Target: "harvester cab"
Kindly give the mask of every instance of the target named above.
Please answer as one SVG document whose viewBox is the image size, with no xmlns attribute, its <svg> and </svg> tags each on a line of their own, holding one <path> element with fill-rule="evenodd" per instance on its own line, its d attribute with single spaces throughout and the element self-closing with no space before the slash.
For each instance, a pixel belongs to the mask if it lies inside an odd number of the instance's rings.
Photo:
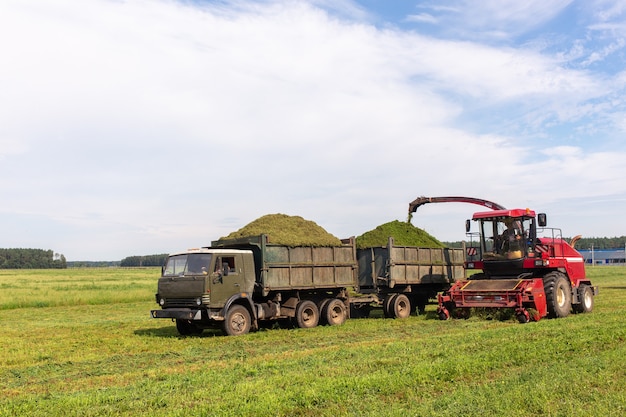
<svg viewBox="0 0 626 417">
<path fill-rule="evenodd" d="M 474 213 L 472 220 L 478 223 L 478 233 L 479 245 L 477 253 L 480 260 L 476 261 L 468 261 L 467 268 L 472 269 L 480 269 L 489 277 L 516 277 L 525 272 L 525 259 L 529 258 L 542 257 L 537 251 L 537 226 L 546 227 L 546 217 L 544 213 L 538 217 L 539 223 L 537 225 L 535 212 L 529 209 L 507 209 Z M 468 219 L 466 223 L 466 233 L 471 234 L 471 223 Z"/>
</svg>

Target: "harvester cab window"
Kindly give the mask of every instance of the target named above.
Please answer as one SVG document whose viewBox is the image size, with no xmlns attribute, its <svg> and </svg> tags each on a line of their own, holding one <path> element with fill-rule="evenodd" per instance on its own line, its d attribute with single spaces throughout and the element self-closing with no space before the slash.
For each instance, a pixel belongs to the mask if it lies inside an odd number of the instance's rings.
<svg viewBox="0 0 626 417">
<path fill-rule="evenodd" d="M 530 219 L 503 217 L 501 218 L 487 219 L 483 220 L 482 225 L 483 240 L 485 248 L 485 256 L 495 258 L 518 259 L 523 257 L 531 243 L 529 240 Z"/>
</svg>

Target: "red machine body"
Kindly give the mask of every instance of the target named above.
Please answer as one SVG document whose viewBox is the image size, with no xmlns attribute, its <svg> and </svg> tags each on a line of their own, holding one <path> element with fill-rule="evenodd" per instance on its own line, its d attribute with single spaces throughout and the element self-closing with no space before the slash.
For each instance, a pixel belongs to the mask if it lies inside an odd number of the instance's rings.
<svg viewBox="0 0 626 417">
<path fill-rule="evenodd" d="M 466 197 L 421 197 L 409 204 L 409 219 L 420 205 L 432 202 L 462 202 L 482 205 L 494 210 L 475 213 L 472 219 L 479 227 L 478 233 L 469 233 L 471 222 L 467 221 L 466 232 L 479 237 L 478 245 L 468 247 L 468 258 L 465 269 L 482 271 L 465 280 L 457 282 L 447 291 L 438 296 L 438 314 L 441 319 L 448 319 L 455 310 L 459 316 L 466 316 L 470 308 L 513 308 L 520 322 L 536 321 L 543 317 L 565 317 L 571 312 L 590 312 L 593 307 L 593 299 L 599 290 L 586 278 L 583 257 L 572 245 L 563 239 L 560 229 L 546 228 L 546 215 L 529 209 L 506 209 L 501 205 L 485 200 Z"/>
</svg>

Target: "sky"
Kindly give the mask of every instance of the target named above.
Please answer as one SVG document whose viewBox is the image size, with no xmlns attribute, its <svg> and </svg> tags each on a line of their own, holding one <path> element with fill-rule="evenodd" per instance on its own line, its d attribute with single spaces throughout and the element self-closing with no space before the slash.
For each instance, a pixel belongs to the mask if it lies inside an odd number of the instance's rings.
<svg viewBox="0 0 626 417">
<path fill-rule="evenodd" d="M 166 253 L 206 245 L 266 214 L 282 213 L 312 220 L 337 237 L 357 236 L 391 220 L 407 220 L 408 204 L 418 196 L 465 196 L 487 199 L 510 208 L 527 208 L 547 213 L 549 226 L 561 228 L 563 236 L 606 237 L 626 235 L 626 94 L 626 0 L 436 0 L 266 0 L 50 0 L 2 0 L 0 12 L 0 248 L 48 248 L 72 261 L 120 260 L 127 256 Z M 464 221 L 483 207 L 460 203 L 423 205 L 414 215 L 411 223 L 443 241 L 466 240 Z"/>
</svg>

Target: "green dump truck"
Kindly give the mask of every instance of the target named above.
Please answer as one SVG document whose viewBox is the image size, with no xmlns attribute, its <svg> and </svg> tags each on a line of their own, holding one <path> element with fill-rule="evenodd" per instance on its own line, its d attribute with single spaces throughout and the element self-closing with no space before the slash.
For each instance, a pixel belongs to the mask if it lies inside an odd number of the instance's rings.
<svg viewBox="0 0 626 417">
<path fill-rule="evenodd" d="M 385 317 L 404 318 L 417 309 L 422 310 L 429 299 L 464 277 L 464 249 L 437 249 L 395 246 L 391 237 L 386 247 L 357 249 L 353 238 L 344 240 L 341 246 L 331 247 L 303 246 L 292 247 L 270 243 L 267 234 L 246 238 L 213 241 L 211 246 L 169 255 L 159 280 L 156 301 L 161 308 L 150 311 L 153 318 L 167 318 L 175 321 L 178 332 L 182 335 L 200 334 L 205 328 L 221 327 L 226 335 L 240 335 L 277 320 L 288 320 L 302 328 L 314 327 L 319 324 L 338 325 L 351 317 L 367 315 L 372 308 L 383 308 Z"/>
</svg>

